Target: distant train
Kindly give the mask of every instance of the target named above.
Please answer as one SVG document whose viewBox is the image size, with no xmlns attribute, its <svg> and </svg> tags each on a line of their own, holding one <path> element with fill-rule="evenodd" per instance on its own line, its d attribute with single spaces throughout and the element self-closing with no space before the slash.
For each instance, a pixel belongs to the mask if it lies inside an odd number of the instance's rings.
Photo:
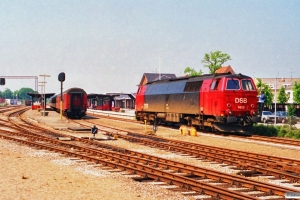
<svg viewBox="0 0 300 200">
<path fill-rule="evenodd" d="M 70 118 L 79 118 L 79 119 L 86 115 L 87 107 L 88 105 L 87 94 L 83 89 L 79 88 L 70 88 L 62 93 L 63 98 L 62 105 L 62 114 Z M 50 107 L 55 110 L 55 111 L 60 112 L 61 93 L 53 96 L 50 99 Z"/>
<path fill-rule="evenodd" d="M 174 79 L 167 79 L 150 82 L 144 85 L 139 86 L 136 97 L 136 109 L 135 114 L 137 119 L 142 121 L 146 120 L 156 124 L 163 123 L 178 123 L 197 127 L 204 131 L 209 130 L 214 130 L 222 132 L 228 132 L 251 133 L 253 124 L 260 121 L 257 110 L 257 90 L 252 78 L 241 74 L 227 74 L 212 74 L 193 77 L 182 77 Z"/>
</svg>

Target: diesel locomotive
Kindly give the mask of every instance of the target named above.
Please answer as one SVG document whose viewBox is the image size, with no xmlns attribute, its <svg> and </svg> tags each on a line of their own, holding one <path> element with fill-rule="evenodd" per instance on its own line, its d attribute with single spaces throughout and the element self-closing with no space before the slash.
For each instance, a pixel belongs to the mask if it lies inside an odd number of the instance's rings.
<svg viewBox="0 0 300 200">
<path fill-rule="evenodd" d="M 181 124 L 189 126 L 194 126 L 204 131 L 213 130 L 223 132 L 251 133 L 253 124 L 260 121 L 257 110 L 257 89 L 251 77 L 240 74 L 227 74 L 213 74 L 191 77 L 181 77 L 173 79 L 167 79 L 150 82 L 144 85 L 139 86 L 136 96 L 136 112 L 135 110 L 136 119 L 142 121 L 146 120 L 154 124 L 164 123 Z"/>
<path fill-rule="evenodd" d="M 88 105 L 87 94 L 83 89 L 79 88 L 70 88 L 62 93 L 62 114 L 70 118 L 79 118 L 79 119 L 86 115 L 87 107 Z M 52 96 L 49 103 L 51 108 L 58 112 L 60 112 L 61 93 L 56 95 Z"/>
</svg>

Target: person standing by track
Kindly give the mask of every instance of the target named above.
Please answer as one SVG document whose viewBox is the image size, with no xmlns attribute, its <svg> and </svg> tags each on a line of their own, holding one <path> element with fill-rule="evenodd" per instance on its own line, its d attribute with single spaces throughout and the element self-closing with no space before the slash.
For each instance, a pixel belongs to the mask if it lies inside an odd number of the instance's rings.
<svg viewBox="0 0 300 200">
<path fill-rule="evenodd" d="M 264 95 L 263 91 L 261 91 L 259 97 L 259 111 L 260 115 L 261 115 L 264 108 L 265 99 L 265 95 Z"/>
</svg>

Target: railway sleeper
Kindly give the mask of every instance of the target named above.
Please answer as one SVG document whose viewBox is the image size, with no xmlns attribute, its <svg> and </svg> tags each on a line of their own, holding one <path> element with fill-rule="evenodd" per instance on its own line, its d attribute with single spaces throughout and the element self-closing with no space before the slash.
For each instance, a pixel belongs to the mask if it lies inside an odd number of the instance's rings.
<svg viewBox="0 0 300 200">
<path fill-rule="evenodd" d="M 255 171 L 241 171 L 236 174 L 241 175 L 246 177 L 261 176 L 262 174 L 262 173 Z"/>
</svg>

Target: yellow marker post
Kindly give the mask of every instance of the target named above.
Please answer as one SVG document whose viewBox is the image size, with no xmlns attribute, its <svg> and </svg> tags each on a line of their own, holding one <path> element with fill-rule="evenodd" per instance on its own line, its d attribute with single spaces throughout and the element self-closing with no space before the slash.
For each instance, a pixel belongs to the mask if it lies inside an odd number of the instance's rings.
<svg viewBox="0 0 300 200">
<path fill-rule="evenodd" d="M 143 120 L 145 121 L 145 133 L 147 133 L 147 125 L 146 127 L 147 120 Z"/>
<path fill-rule="evenodd" d="M 62 101 L 60 101 L 60 119 L 62 119 Z"/>
</svg>

